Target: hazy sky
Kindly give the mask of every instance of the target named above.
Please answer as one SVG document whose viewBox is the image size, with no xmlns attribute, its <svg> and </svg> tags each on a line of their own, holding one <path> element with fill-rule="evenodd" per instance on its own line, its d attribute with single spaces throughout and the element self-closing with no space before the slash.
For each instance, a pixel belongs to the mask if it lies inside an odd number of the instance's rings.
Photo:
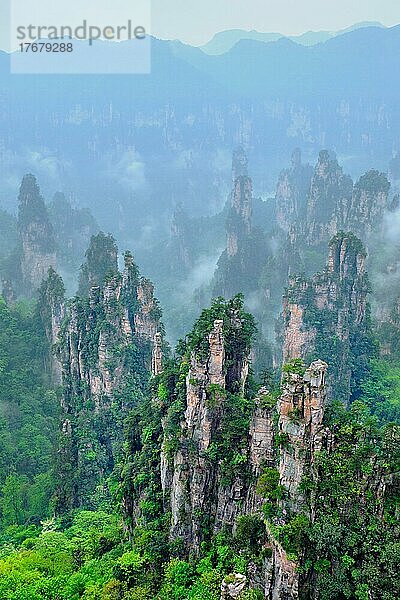
<svg viewBox="0 0 400 600">
<path fill-rule="evenodd" d="M 226 29 L 239 28 L 270 32 L 275 31 L 287 34 L 298 34 L 310 30 L 337 30 L 365 20 L 379 21 L 386 25 L 394 25 L 400 23 L 400 0 L 152 0 L 153 34 L 163 38 L 175 38 L 194 44 L 206 43 L 216 32 Z"/>
<path fill-rule="evenodd" d="M 161 38 L 178 39 L 191 44 L 200 45 L 206 43 L 215 33 L 226 29 L 239 28 L 248 30 L 255 29 L 262 32 L 279 32 L 285 34 L 299 34 L 309 30 L 337 30 L 361 21 L 379 21 L 388 26 L 400 23 L 400 0 L 111 0 L 39 0 L 35 3 L 30 0 L 0 0 L 0 47 L 6 47 L 4 41 L 15 28 L 10 28 L 10 3 L 13 8 L 14 20 L 15 24 L 25 24 L 24 18 L 29 20 L 32 16 L 39 23 L 45 24 L 49 21 L 69 24 L 83 19 L 112 22 L 111 19 L 124 23 L 127 18 L 137 19 L 140 12 L 140 7 L 151 8 L 152 22 L 151 33 Z"/>
</svg>

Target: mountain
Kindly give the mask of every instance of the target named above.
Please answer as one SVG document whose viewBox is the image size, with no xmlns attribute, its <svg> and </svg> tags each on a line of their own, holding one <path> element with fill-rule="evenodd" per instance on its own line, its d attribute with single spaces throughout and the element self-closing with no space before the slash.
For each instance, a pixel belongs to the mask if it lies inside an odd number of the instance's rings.
<svg viewBox="0 0 400 600">
<path fill-rule="evenodd" d="M 255 30 L 249 31 L 238 29 L 228 30 L 216 33 L 211 40 L 200 48 L 207 54 L 212 55 L 218 55 L 223 54 L 232 49 L 234 45 L 240 41 L 245 39 L 269 43 L 285 37 L 299 44 L 306 46 L 311 46 L 322 43 L 334 37 L 357 29 L 369 27 L 384 27 L 380 22 L 367 21 L 361 22 L 339 31 L 308 31 L 299 35 L 286 35 L 279 33 L 267 33 L 259 32 Z"/>
<path fill-rule="evenodd" d="M 223 85 L 233 93 L 246 98 L 264 96 L 302 97 L 317 94 L 329 93 L 327 100 L 340 96 L 353 97 L 367 92 L 375 98 L 382 95 L 382 87 L 391 75 L 394 64 L 394 57 L 399 48 L 400 38 L 400 25 L 389 29 L 374 27 L 356 30 L 331 39 L 328 42 L 311 47 L 300 46 L 288 38 L 281 38 L 275 42 L 266 44 L 253 40 L 241 40 L 226 54 L 214 57 L 188 52 L 185 58 L 194 66 Z M 374 46 L 374 53 L 367 58 L 366 49 Z"/>
<path fill-rule="evenodd" d="M 355 176 L 372 167 L 384 171 L 400 138 L 398 103 L 399 88 L 397 58 L 400 48 L 400 27 L 387 28 L 369 27 L 349 32 L 312 47 L 305 47 L 285 38 L 268 44 L 244 39 L 223 56 L 208 56 L 198 48 L 157 40 L 152 43 L 152 71 L 150 75 L 113 76 L 39 75 L 22 77 L 8 73 L 9 55 L 0 53 L 2 88 L 0 99 L 1 158 L 3 170 L 0 186 L 0 205 L 14 211 L 18 182 L 27 171 L 40 178 L 43 197 L 49 201 L 57 191 L 74 196 L 77 206 L 91 208 L 101 228 L 114 231 L 119 241 L 128 246 L 134 242 L 138 260 L 152 277 L 153 261 L 149 250 L 168 230 L 174 208 L 179 202 L 195 217 L 214 214 L 222 209 L 229 187 L 231 149 L 240 143 L 246 147 L 251 163 L 255 194 L 266 195 L 274 186 L 279 170 L 293 147 L 301 147 L 305 161 L 313 162 L 321 147 L 334 148 L 349 173 Z"/>
</svg>

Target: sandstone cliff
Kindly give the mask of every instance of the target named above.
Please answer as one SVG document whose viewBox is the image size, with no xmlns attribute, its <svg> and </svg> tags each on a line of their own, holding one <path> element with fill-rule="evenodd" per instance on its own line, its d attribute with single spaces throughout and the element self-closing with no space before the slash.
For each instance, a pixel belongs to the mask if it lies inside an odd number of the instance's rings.
<svg viewBox="0 0 400 600">
<path fill-rule="evenodd" d="M 46 335 L 49 346 L 48 367 L 53 383 L 59 386 L 62 382 L 62 367 L 58 347 L 59 337 L 63 320 L 65 316 L 66 305 L 65 294 L 65 289 L 62 278 L 56 272 L 53 268 L 49 268 L 47 279 L 43 281 L 39 289 L 38 310 Z"/>
<path fill-rule="evenodd" d="M 325 242 L 346 226 L 346 220 L 352 195 L 353 183 L 350 177 L 344 174 L 336 159 L 327 150 L 320 152 L 317 164 L 315 168 L 311 183 L 307 205 L 306 218 L 307 229 L 306 235 L 309 245 L 315 245 Z"/>
<path fill-rule="evenodd" d="M 275 201 L 276 221 L 283 233 L 290 237 L 290 245 L 293 249 L 293 254 L 299 256 L 307 271 L 319 264 L 315 249 L 321 249 L 334 236 L 342 230 L 351 231 L 358 236 L 368 245 L 373 242 L 370 237 L 382 231 L 385 213 L 393 209 L 393 202 L 389 195 L 390 184 L 386 175 L 375 170 L 369 171 L 360 177 L 356 183 L 344 172 L 333 153 L 322 149 L 312 175 L 307 167 L 302 165 L 299 153 L 295 151 L 292 160 L 292 167 L 282 172 L 278 184 Z"/>
<path fill-rule="evenodd" d="M 244 344 L 238 352 L 232 352 L 232 347 L 240 345 L 244 335 L 244 325 L 236 309 L 231 309 L 228 323 L 216 318 L 209 331 L 205 333 L 207 350 L 203 352 L 198 346 L 191 349 L 189 355 L 189 368 L 186 378 L 185 407 L 178 435 L 178 449 L 171 457 L 164 452 L 162 481 L 165 500 L 171 511 L 171 538 L 183 538 L 187 550 L 199 551 L 201 541 L 207 538 L 207 532 L 217 532 L 225 525 L 232 527 L 245 501 L 245 483 L 240 469 L 235 469 L 230 452 L 234 451 L 240 467 L 241 448 L 225 448 L 222 437 L 232 415 L 232 403 L 239 405 L 243 397 L 248 371 L 248 347 Z M 247 440 L 242 439 L 244 453 Z"/>
<path fill-rule="evenodd" d="M 233 257 L 237 255 L 242 244 L 246 242 L 251 230 L 252 206 L 252 183 L 250 178 L 246 176 L 240 176 L 235 180 L 231 200 L 230 212 L 227 224 L 227 251 L 228 257 Z"/>
<path fill-rule="evenodd" d="M 300 149 L 295 149 L 292 155 L 291 164 L 289 168 L 282 171 L 279 178 L 276 191 L 275 202 L 275 209 L 277 224 L 281 227 L 283 231 L 288 232 L 292 225 L 298 226 L 305 219 L 305 215 L 307 204 L 307 199 L 310 188 L 312 173 L 312 168 L 308 165 L 302 163 Z"/>
<path fill-rule="evenodd" d="M 122 273 L 103 268 L 107 261 L 97 264 L 97 259 L 108 254 L 92 252 L 93 246 L 97 247 L 99 240 L 95 240 L 87 255 L 89 260 L 82 269 L 86 281 L 91 281 L 95 273 L 97 285 L 92 286 L 87 297 L 76 297 L 69 303 L 59 336 L 57 351 L 61 361 L 63 392 L 62 405 L 68 425 L 63 428 L 70 433 L 72 453 L 76 462 L 77 484 L 75 498 L 63 498 L 62 503 L 69 505 L 80 504 L 87 505 L 95 501 L 95 494 L 106 494 L 106 476 L 110 474 L 120 453 L 122 445 L 122 431 L 124 419 L 135 404 L 144 394 L 151 371 L 155 374 L 162 369 L 163 349 L 161 314 L 153 294 L 153 285 L 141 277 L 129 251 L 125 255 L 125 266 Z M 108 248 L 113 249 L 115 245 L 113 241 L 102 238 Z M 99 279 L 100 267 L 105 272 L 103 280 Z"/>
<path fill-rule="evenodd" d="M 232 171 L 233 181 L 242 176 L 246 177 L 248 174 L 248 158 L 243 146 L 239 146 L 234 150 L 232 158 Z"/>
<path fill-rule="evenodd" d="M 325 270 L 310 279 L 302 277 L 291 278 L 284 300 L 283 319 L 284 323 L 283 344 L 283 362 L 296 358 L 307 360 L 320 357 L 330 362 L 331 368 L 330 384 L 335 398 L 348 401 L 357 383 L 357 368 L 362 369 L 362 363 L 366 361 L 371 353 L 369 309 L 367 301 L 369 290 L 368 278 L 365 271 L 365 251 L 360 241 L 351 234 L 340 233 L 332 239 L 329 248 L 329 256 Z"/>
<path fill-rule="evenodd" d="M 217 269 L 214 276 L 212 293 L 214 297 L 221 295 L 228 298 L 238 293 L 249 293 L 257 284 L 265 259 L 270 253 L 267 241 L 261 229 L 253 225 L 253 191 L 252 180 L 247 174 L 247 159 L 241 151 L 239 155 L 234 154 L 233 165 L 233 173 L 234 177 L 232 191 L 229 198 L 227 215 L 225 227 L 226 231 L 226 248 L 218 260 Z"/>
<path fill-rule="evenodd" d="M 22 181 L 19 194 L 18 221 L 18 227 L 20 239 L 20 264 L 21 280 L 19 284 L 20 290 L 24 295 L 31 296 L 36 292 L 42 281 L 47 277 L 48 269 L 56 267 L 56 250 L 53 229 L 49 219 L 45 204 L 41 196 L 39 187 L 33 175 L 25 175 Z"/>
<path fill-rule="evenodd" d="M 193 263 L 193 258 L 191 250 L 192 243 L 190 227 L 189 225 L 190 219 L 188 215 L 181 204 L 175 208 L 171 224 L 171 237 L 169 245 L 173 258 L 173 270 L 178 272 L 189 268 Z"/>
</svg>

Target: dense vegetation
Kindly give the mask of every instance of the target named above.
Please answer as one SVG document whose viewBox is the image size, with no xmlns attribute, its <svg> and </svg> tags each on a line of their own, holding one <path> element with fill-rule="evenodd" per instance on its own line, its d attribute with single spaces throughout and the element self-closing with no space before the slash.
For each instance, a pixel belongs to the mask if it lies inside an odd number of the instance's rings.
<svg viewBox="0 0 400 600">
<path fill-rule="evenodd" d="M 193 348 L 202 355 L 207 351 L 207 335 L 215 318 L 225 319 L 231 310 L 238 310 L 246 324 L 242 346 L 231 350 L 242 352 L 247 350 L 254 331 L 252 319 L 243 312 L 241 298 L 226 303 L 218 299 L 210 309 L 204 312 L 185 342 L 179 345 L 175 359 L 166 364 L 163 374 L 152 381 L 146 395 L 139 396 L 125 423 L 125 454 L 109 477 L 109 487 L 113 495 L 107 499 L 93 498 L 93 509 L 80 508 L 54 517 L 55 484 L 53 470 L 57 433 L 57 398 L 44 379 L 42 364 L 47 349 L 40 323 L 30 308 L 22 305 L 11 310 L 1 303 L 1 403 L 3 416 L 1 481 L 2 485 L 1 507 L 0 597 L 9 600 L 112 600 L 117 599 L 136 600 L 219 600 L 221 581 L 230 581 L 233 572 L 246 572 L 249 563 L 260 566 L 271 551 L 267 541 L 266 522 L 291 558 L 301 558 L 301 576 L 305 586 L 314 586 L 322 600 L 354 598 L 367 600 L 370 596 L 393 600 L 400 594 L 396 581 L 399 565 L 398 482 L 393 476 L 399 464 L 399 433 L 397 424 L 386 424 L 398 415 L 399 381 L 395 367 L 385 361 L 372 361 L 370 378 L 363 384 L 363 403 L 357 400 L 348 412 L 340 405 L 333 405 L 326 418 L 326 424 L 336 436 L 335 452 L 321 452 L 316 467 L 320 476 L 317 481 L 305 476 L 302 484 L 307 496 L 319 499 L 312 523 L 304 513 L 287 522 L 283 522 L 277 502 L 285 493 L 276 470 L 267 468 L 258 481 L 257 490 L 265 499 L 263 517 L 251 515 L 239 517 L 234 534 L 226 531 L 211 537 L 203 544 L 199 556 L 187 556 L 179 539 L 171 540 L 168 535 L 168 514 L 164 513 L 158 470 L 162 434 L 161 419 L 166 417 L 165 429 L 169 435 L 170 452 L 174 451 L 183 404 L 187 360 Z M 248 424 L 248 409 L 233 392 L 225 397 L 228 408 L 215 451 L 217 456 L 225 457 L 226 467 L 235 468 L 235 454 Z M 367 491 L 371 476 L 389 489 L 383 500 Z M 134 521 L 126 520 L 128 498 L 141 508 Z M 241 595 L 241 599 L 254 600 L 263 598 L 262 590 L 256 586 Z M 225 333 L 229 341 L 231 322 L 224 320 Z M 295 363 L 291 368 L 303 373 L 303 365 Z M 134 389 L 125 388 L 124 393 L 130 397 Z"/>
<path fill-rule="evenodd" d="M 38 318 L 32 310 L 32 306 L 22 303 L 13 308 L 8 308 L 0 297 L 0 411 L 0 483 L 2 494 L 0 502 L 2 527 L 32 523 L 39 525 L 40 520 L 51 515 L 51 498 L 54 491 L 54 457 L 59 421 L 59 401 L 56 391 L 51 388 L 44 374 L 44 364 L 48 350 L 44 334 Z"/>
<path fill-rule="evenodd" d="M 314 332 L 314 345 L 305 362 L 318 358 L 329 362 L 331 398 L 323 423 L 325 440 L 311 461 L 306 451 L 299 510 L 284 504 L 291 491 L 281 483 L 278 457 L 291 448 L 288 434 L 278 429 L 280 388 L 294 375 L 299 382 L 306 372 L 300 357 L 277 369 L 281 356 L 258 336 L 254 317 L 247 310 L 241 293 L 230 300 L 218 296 L 203 312 L 172 354 L 163 339 L 163 372 L 150 376 L 155 330 L 162 339 L 161 313 L 157 301 L 143 306 L 139 297 L 139 272 L 130 253 L 125 254 L 125 273 L 118 272 L 118 249 L 112 235 L 93 235 L 80 273 L 78 295 L 59 310 L 60 332 L 56 350 L 65 370 L 61 390 L 51 378 L 50 320 L 65 299 L 64 283 L 53 268 L 40 288 L 38 303 L 0 299 L 0 599 L 14 600 L 220 600 L 222 586 L 235 582 L 235 573 L 246 574 L 249 581 L 239 600 L 256 600 L 264 597 L 262 575 L 278 545 L 286 562 L 295 565 L 304 599 L 333 600 L 396 600 L 400 595 L 397 573 L 400 567 L 399 494 L 399 426 L 400 420 L 399 305 L 376 327 L 368 307 L 369 280 L 359 265 L 365 254 L 362 244 L 353 234 L 339 234 L 331 244 L 346 238 L 347 247 L 338 254 L 353 253 L 353 263 L 333 255 L 339 266 L 337 272 L 326 270 L 311 279 L 293 273 L 315 271 L 324 237 L 306 245 L 306 230 L 287 238 L 270 223 L 264 230 L 250 227 L 226 207 L 213 225 L 221 233 L 223 216 L 227 216 L 227 232 L 237 236 L 237 254 L 222 253 L 214 279 L 198 292 L 198 304 L 202 306 L 212 286 L 226 295 L 244 290 L 260 321 L 260 332 L 271 338 L 279 298 L 290 273 L 294 287 L 285 299 L 299 304 L 304 326 Z M 21 230 L 46 223 L 39 250 L 56 249 L 66 265 L 73 266 L 94 223 L 86 212 L 75 211 L 61 194 L 47 207 L 33 176 L 26 177 L 21 188 L 19 221 L 1 212 L 0 227 L 9 230 L 0 253 L 22 252 Z M 190 516 L 198 528 L 199 542 L 194 550 L 183 535 L 171 535 L 172 505 L 164 490 L 196 461 L 201 465 L 201 476 L 210 478 L 209 497 L 223 489 L 231 509 L 243 490 L 255 490 L 256 501 L 250 512 L 237 511 L 228 526 L 214 527 L 211 497 L 191 512 L 179 507 L 178 521 Z M 322 199 L 313 216 L 328 225 L 340 202 L 354 198 L 360 205 L 373 195 L 387 201 L 387 177 L 372 170 L 354 185 L 327 153 L 321 153 L 334 183 L 330 190 L 317 177 L 314 187 Z M 176 234 L 158 266 L 163 270 L 172 253 L 181 257 L 168 267 L 174 275 L 185 261 L 183 280 L 213 235 L 212 218 L 188 223 L 178 210 L 174 225 Z M 271 456 L 256 474 L 251 470 L 249 432 L 257 409 L 259 421 L 271 416 Z M 204 383 L 193 377 L 194 364 L 201 377 L 210 367 L 210 334 L 221 320 L 224 383 Z M 189 437 L 186 416 L 191 390 L 201 406 L 201 421 L 211 432 L 206 448 L 199 451 L 196 435 Z M 293 430 L 302 430 L 299 410 L 288 415 Z M 255 373 L 246 365 L 249 354 L 260 367 Z M 330 307 L 326 308 L 322 296 L 333 290 Z M 140 338 L 135 329 L 148 326 L 147 337 Z M 273 214 L 258 202 L 258 215 Z M 20 262 L 16 254 L 8 259 L 8 267 Z M 261 385 L 269 388 L 256 400 Z M 306 197 L 300 199 L 304 219 Z M 189 295 L 190 315 L 195 311 Z"/>
</svg>

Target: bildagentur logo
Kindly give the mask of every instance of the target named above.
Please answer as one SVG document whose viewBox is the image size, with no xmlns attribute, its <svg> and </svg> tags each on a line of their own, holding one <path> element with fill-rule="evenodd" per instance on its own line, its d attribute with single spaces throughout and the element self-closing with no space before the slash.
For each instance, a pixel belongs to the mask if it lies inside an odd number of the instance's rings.
<svg viewBox="0 0 400 600">
<path fill-rule="evenodd" d="M 109 25 L 101 26 L 90 24 L 85 18 L 79 26 L 63 25 L 35 25 L 33 24 L 17 26 L 16 39 L 22 41 L 35 41 L 43 39 L 62 41 L 67 40 L 87 40 L 91 46 L 94 41 L 101 39 L 111 41 L 134 40 L 143 40 L 146 36 L 146 28 L 142 25 L 134 25 L 130 18 L 124 25 Z"/>
<path fill-rule="evenodd" d="M 42 0 L 34 6 L 31 0 L 11 0 L 10 11 L 10 37 L 11 55 L 10 66 L 12 74 L 148 74 L 151 70 L 150 0 L 113 0 L 112 4 L 103 0 L 70 0 L 66 3 L 59 0 Z"/>
</svg>

